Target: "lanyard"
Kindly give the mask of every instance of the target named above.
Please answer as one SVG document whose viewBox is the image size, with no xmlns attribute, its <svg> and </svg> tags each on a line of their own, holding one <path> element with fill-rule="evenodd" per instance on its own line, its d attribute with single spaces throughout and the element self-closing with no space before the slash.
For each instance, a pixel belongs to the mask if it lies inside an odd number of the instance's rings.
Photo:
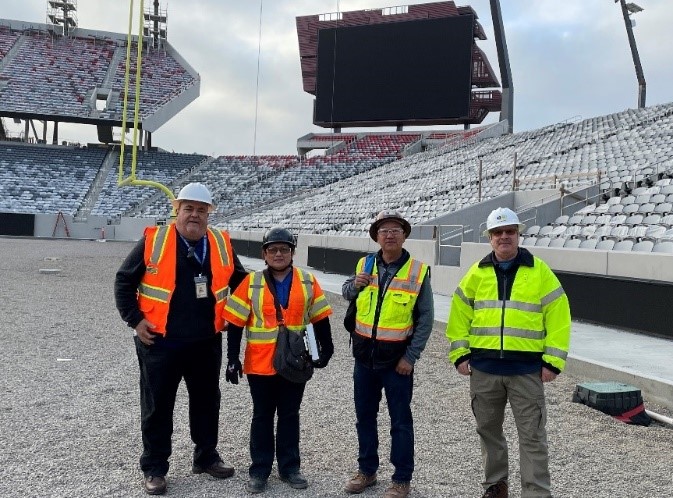
<svg viewBox="0 0 673 498">
<path fill-rule="evenodd" d="M 198 241 L 194 247 L 180 234 L 181 241 L 182 240 L 187 248 L 187 258 L 195 258 L 201 266 L 203 266 L 205 259 L 207 251 L 206 237 L 204 234 L 203 238 Z"/>
</svg>

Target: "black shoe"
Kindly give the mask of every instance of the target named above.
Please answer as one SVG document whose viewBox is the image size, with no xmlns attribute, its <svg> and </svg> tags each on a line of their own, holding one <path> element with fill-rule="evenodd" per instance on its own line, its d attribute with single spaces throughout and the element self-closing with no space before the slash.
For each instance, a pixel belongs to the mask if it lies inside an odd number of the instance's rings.
<svg viewBox="0 0 673 498">
<path fill-rule="evenodd" d="M 481 498 L 508 498 L 508 482 L 503 480 L 498 482 L 495 484 L 490 486 L 485 492 Z"/>
<path fill-rule="evenodd" d="M 292 488 L 297 489 L 304 489 L 308 487 L 308 482 L 304 476 L 298 471 L 287 475 L 280 475 L 281 481 L 288 483 Z"/>
<path fill-rule="evenodd" d="M 144 477 L 143 484 L 145 492 L 150 495 L 161 495 L 166 493 L 167 489 L 167 484 L 165 478 L 162 476 L 153 476 L 149 475 Z"/>
<path fill-rule="evenodd" d="M 235 470 L 233 467 L 226 466 L 221 460 L 213 463 L 209 466 L 204 468 L 194 464 L 192 470 L 194 474 L 207 473 L 213 477 L 221 479 L 233 477 Z"/>
<path fill-rule="evenodd" d="M 251 476 L 245 486 L 246 491 L 252 494 L 256 494 L 264 492 L 266 488 L 267 484 L 267 479 L 264 478 Z"/>
</svg>

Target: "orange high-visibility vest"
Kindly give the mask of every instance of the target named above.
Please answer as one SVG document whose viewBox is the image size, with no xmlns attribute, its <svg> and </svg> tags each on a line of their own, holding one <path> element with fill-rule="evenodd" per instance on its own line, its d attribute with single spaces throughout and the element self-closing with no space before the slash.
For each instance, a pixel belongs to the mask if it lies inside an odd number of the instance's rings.
<svg viewBox="0 0 673 498">
<path fill-rule="evenodd" d="M 173 225 L 145 228 L 145 246 L 144 257 L 146 271 L 138 287 L 138 304 L 146 319 L 156 326 L 153 331 L 165 336 L 170 301 L 175 289 L 176 273 L 177 230 Z M 208 228 L 207 233 L 209 244 L 209 256 L 212 274 L 211 290 L 215 298 L 215 332 L 220 332 L 224 327 L 225 322 L 223 312 L 229 292 L 229 280 L 234 271 L 233 252 L 229 236 L 226 232 Z"/>
<path fill-rule="evenodd" d="M 278 331 L 278 324 L 274 299 L 261 271 L 248 274 L 225 305 L 224 316 L 228 322 L 238 326 L 247 328 L 246 338 L 247 342 L 244 361 L 244 374 L 274 375 L 273 361 Z M 308 323 L 314 323 L 332 314 L 331 308 L 314 276 L 308 272 L 294 267 L 287 309 L 281 308 L 285 325 L 290 331 L 302 331 Z"/>
</svg>

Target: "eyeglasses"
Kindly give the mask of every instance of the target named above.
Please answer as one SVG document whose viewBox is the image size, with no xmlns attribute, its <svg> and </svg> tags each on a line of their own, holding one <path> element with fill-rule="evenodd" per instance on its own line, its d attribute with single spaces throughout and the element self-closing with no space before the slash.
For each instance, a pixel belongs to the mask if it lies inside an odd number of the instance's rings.
<svg viewBox="0 0 673 498">
<path fill-rule="evenodd" d="M 393 235 L 395 236 L 400 235 L 404 233 L 404 230 L 401 228 L 395 228 L 387 229 L 381 228 L 376 231 L 380 235 Z"/>
<path fill-rule="evenodd" d="M 518 233 L 518 230 L 514 228 L 508 228 L 506 229 L 494 229 L 490 231 L 491 234 L 495 236 L 500 236 L 504 234 L 509 235 L 507 236 L 512 236 Z"/>
<path fill-rule="evenodd" d="M 292 249 L 288 246 L 280 246 L 276 247 L 270 247 L 266 248 L 266 252 L 273 255 L 274 254 L 279 253 L 283 255 L 286 255 L 290 253 Z"/>
</svg>

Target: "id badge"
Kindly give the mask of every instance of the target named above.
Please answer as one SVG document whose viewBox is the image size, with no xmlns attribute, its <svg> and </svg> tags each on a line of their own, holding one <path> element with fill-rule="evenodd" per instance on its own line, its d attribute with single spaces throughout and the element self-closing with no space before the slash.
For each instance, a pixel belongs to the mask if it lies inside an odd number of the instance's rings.
<svg viewBox="0 0 673 498">
<path fill-rule="evenodd" d="M 207 290 L 207 276 L 195 276 L 194 279 L 196 294 L 197 299 L 203 298 L 207 298 L 208 293 Z"/>
</svg>

